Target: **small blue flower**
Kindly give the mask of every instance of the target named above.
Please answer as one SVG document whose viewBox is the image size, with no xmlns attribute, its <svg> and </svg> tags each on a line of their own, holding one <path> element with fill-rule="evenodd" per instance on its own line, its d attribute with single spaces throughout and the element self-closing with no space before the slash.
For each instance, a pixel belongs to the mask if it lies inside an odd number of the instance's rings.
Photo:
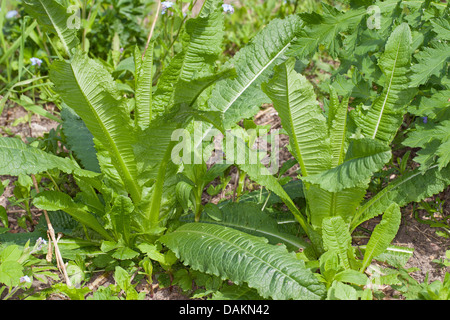
<svg viewBox="0 0 450 320">
<path fill-rule="evenodd" d="M 33 66 L 36 65 L 39 67 L 41 66 L 42 60 L 38 58 L 33 57 L 29 59 L 31 60 L 30 61 Z"/>
<path fill-rule="evenodd" d="M 165 1 L 161 3 L 162 7 L 162 11 L 161 14 L 165 14 L 166 13 L 168 8 L 171 8 L 174 4 L 173 2 L 169 1 Z"/>
<path fill-rule="evenodd" d="M 22 276 L 20 279 L 20 283 L 25 283 L 23 282 L 31 283 L 31 280 L 29 276 L 25 275 L 26 276 Z"/>
<path fill-rule="evenodd" d="M 7 19 L 11 19 L 17 16 L 18 15 L 18 11 L 14 10 L 10 10 L 12 11 L 7 12 L 5 16 Z"/>
<path fill-rule="evenodd" d="M 225 13 L 230 13 L 230 14 L 234 13 L 234 9 L 232 5 L 228 4 L 222 4 L 223 9 Z"/>
<path fill-rule="evenodd" d="M 427 123 L 428 119 L 427 117 L 422 117 L 423 123 Z"/>
<path fill-rule="evenodd" d="M 43 239 L 40 236 L 36 241 L 36 249 L 39 250 L 43 247 L 42 246 L 47 244 L 47 241 Z"/>
</svg>

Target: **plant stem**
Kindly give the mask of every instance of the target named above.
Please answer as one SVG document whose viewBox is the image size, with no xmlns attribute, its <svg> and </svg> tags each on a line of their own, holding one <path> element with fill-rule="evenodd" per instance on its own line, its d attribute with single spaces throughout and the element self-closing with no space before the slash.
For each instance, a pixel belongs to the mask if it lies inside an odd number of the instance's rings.
<svg viewBox="0 0 450 320">
<path fill-rule="evenodd" d="M 55 187 L 57 191 L 61 191 L 60 190 L 56 182 L 51 175 L 47 172 L 46 172 L 48 177 L 49 177 Z"/>
<path fill-rule="evenodd" d="M 48 59 L 51 64 L 52 60 L 50 52 L 42 33 L 39 27 L 39 25 L 36 25 L 36 29 L 40 38 L 42 39 L 42 43 L 45 51 L 46 51 Z"/>
<path fill-rule="evenodd" d="M 298 6 L 299 0 L 296 0 L 294 7 L 294 9 L 293 13 L 295 14 L 296 11 Z"/>
<path fill-rule="evenodd" d="M 241 171 L 239 173 L 239 178 L 237 192 L 237 199 L 239 199 L 243 192 L 245 188 L 245 182 L 246 176 L 245 172 Z"/>
<path fill-rule="evenodd" d="M 200 219 L 201 214 L 202 210 L 202 199 L 203 189 L 203 185 L 199 186 L 197 186 L 197 192 L 195 196 L 195 202 L 196 200 L 195 207 L 195 222 L 198 222 Z"/>
<path fill-rule="evenodd" d="M 66 283 L 69 287 L 72 286 L 71 282 L 69 278 L 66 270 L 65 265 L 58 247 L 56 236 L 47 212 L 46 210 L 43 210 L 47 225 L 48 230 L 48 234 L 49 234 L 55 248 L 55 252 L 57 263 L 60 268 L 60 272 L 62 270 L 63 275 L 65 279 Z M 31 175 L 33 182 L 34 185 L 37 193 L 40 193 L 38 185 L 36 180 L 35 175 Z M 50 241 L 49 243 L 49 248 L 50 246 Z"/>
<path fill-rule="evenodd" d="M 10 296 L 12 296 L 19 288 L 19 286 L 15 286 L 17 287 L 13 287 L 15 288 L 11 290 L 3 299 L 4 300 L 8 300 Z"/>
<path fill-rule="evenodd" d="M 158 79 L 160 75 L 161 71 L 161 66 L 174 44 L 178 38 L 184 24 L 187 18 L 187 15 L 180 24 L 180 26 L 175 37 L 174 37 L 167 50 L 164 54 L 162 58 L 160 60 L 161 65 L 159 66 L 157 71 L 156 71 L 153 79 L 153 83 L 155 83 Z"/>
<path fill-rule="evenodd" d="M 161 1 L 158 1 L 158 5 L 156 15 L 154 18 L 149 35 L 147 41 L 144 51 L 142 55 L 142 60 L 145 55 L 145 53 L 148 48 L 150 42 L 153 35 L 154 30 L 156 23 L 156 22 L 158 18 L 161 5 Z"/>
</svg>

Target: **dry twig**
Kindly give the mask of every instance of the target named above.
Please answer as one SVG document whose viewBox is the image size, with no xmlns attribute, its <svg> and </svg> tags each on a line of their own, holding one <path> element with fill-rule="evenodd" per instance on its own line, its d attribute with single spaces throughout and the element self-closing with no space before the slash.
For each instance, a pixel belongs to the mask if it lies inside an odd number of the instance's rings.
<svg viewBox="0 0 450 320">
<path fill-rule="evenodd" d="M 49 249 L 47 255 L 47 261 L 51 262 L 52 254 L 52 247 L 51 243 L 53 242 L 53 244 L 55 251 L 55 255 L 57 263 L 58 268 L 63 275 L 65 279 L 66 284 L 70 286 L 72 285 L 67 273 L 63 259 L 59 250 L 58 243 L 57 243 L 61 235 L 58 235 L 58 239 L 56 238 L 55 233 L 48 215 L 47 211 L 43 210 L 47 225 L 48 230 L 47 233 L 49 237 L 49 244 L 48 242 Z M 40 192 L 35 176 L 31 175 L 37 193 Z"/>
</svg>

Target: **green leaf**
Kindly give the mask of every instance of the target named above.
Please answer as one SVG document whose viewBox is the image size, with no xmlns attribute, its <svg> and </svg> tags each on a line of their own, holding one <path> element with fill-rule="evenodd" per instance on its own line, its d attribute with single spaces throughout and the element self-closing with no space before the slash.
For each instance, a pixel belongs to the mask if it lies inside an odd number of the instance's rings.
<svg viewBox="0 0 450 320">
<path fill-rule="evenodd" d="M 17 261 L 13 261 L 7 260 L 9 261 L 2 262 L 0 265 L 0 283 L 4 283 L 7 286 L 11 288 L 20 284 L 20 277 L 24 276 L 23 275 L 23 266 L 19 263 Z"/>
<path fill-rule="evenodd" d="M 210 300 L 235 300 L 233 301 L 240 300 L 260 300 L 262 299 L 258 294 L 256 290 L 245 285 L 238 286 L 234 285 L 227 285 L 223 287 L 218 291 L 214 292 Z"/>
<path fill-rule="evenodd" d="M 20 139 L 4 137 L 0 137 L 0 162 L 2 165 L 0 168 L 0 174 L 3 175 L 19 176 L 21 174 L 36 174 L 55 169 L 58 169 L 66 173 L 84 177 L 95 177 L 99 175 L 97 173 L 85 170 L 79 168 L 75 162 L 68 158 L 62 158 L 45 152 L 39 149 L 30 146 L 21 141 Z"/>
<path fill-rule="evenodd" d="M 296 259 L 294 255 L 289 254 L 283 246 L 276 246 L 268 245 L 266 239 L 252 236 L 234 229 L 211 224 L 197 223 L 190 223 L 180 227 L 175 231 L 164 236 L 159 240 L 171 249 L 186 265 L 190 265 L 193 269 L 218 276 L 224 279 L 228 279 L 237 284 L 248 283 L 249 287 L 255 288 L 262 297 L 271 297 L 275 299 L 322 299 L 325 294 L 325 288 L 311 272 L 305 266 L 303 261 Z"/>
<path fill-rule="evenodd" d="M 391 155 L 390 147 L 376 140 L 367 138 L 355 139 L 351 141 L 345 160 L 342 164 L 336 167 L 318 174 L 305 177 L 301 180 L 316 184 L 327 191 L 334 192 L 342 191 L 344 189 L 353 188 L 363 184 L 367 184 L 374 173 L 382 169 L 387 162 L 389 162 Z"/>
<path fill-rule="evenodd" d="M 0 206 L 0 222 L 5 226 L 3 227 L 8 228 L 9 224 L 7 212 L 5 207 L 4 206 Z"/>
<path fill-rule="evenodd" d="M 417 162 L 421 164 L 421 170 L 424 170 L 437 162 L 439 169 L 446 167 L 450 161 L 450 120 L 446 120 L 438 123 L 416 124 L 416 131 L 410 132 L 407 138 L 403 142 L 404 145 L 415 148 L 423 148 L 417 152 L 417 156 L 413 159 Z M 434 160 L 438 157 L 437 161 Z"/>
<path fill-rule="evenodd" d="M 404 267 L 411 257 L 412 257 L 415 249 L 401 246 L 390 245 L 384 252 L 374 257 L 375 260 L 389 264 L 391 266 L 397 267 L 399 268 Z M 357 247 L 364 253 L 366 249 L 366 245 L 362 245 Z"/>
<path fill-rule="evenodd" d="M 86 211 L 85 206 L 74 202 L 72 198 L 67 194 L 61 192 L 55 191 L 44 191 L 34 196 L 33 203 L 37 208 L 50 211 L 54 211 L 61 210 L 71 215 L 74 219 L 78 221 L 97 232 L 105 238 L 109 240 L 114 240 L 93 215 Z"/>
<path fill-rule="evenodd" d="M 418 202 L 442 191 L 450 184 L 450 165 L 440 170 L 436 164 L 423 172 L 417 169 L 402 176 L 391 182 L 386 187 L 363 204 L 357 211 L 353 217 L 350 230 L 353 231 L 359 224 L 376 216 L 383 212 L 394 202 L 401 206 L 403 206 L 411 202 Z"/>
<path fill-rule="evenodd" d="M 321 188 L 320 186 L 311 184 L 305 192 L 306 198 L 308 205 L 308 213 L 311 225 L 317 229 L 322 227 L 322 219 L 326 217 L 335 216 L 341 216 L 347 223 L 351 220 L 358 206 L 359 206 L 365 195 L 367 186 L 360 186 L 352 188 L 344 189 L 338 192 L 331 192 Z"/>
<path fill-rule="evenodd" d="M 324 247 L 325 250 L 330 251 L 335 251 L 338 255 L 342 263 L 346 269 L 350 269 L 350 263 L 348 258 L 347 253 L 351 245 L 352 240 L 351 235 L 348 229 L 348 224 L 346 224 L 342 218 L 338 216 L 339 217 L 331 217 L 327 218 L 322 221 L 322 232 Z"/>
<path fill-rule="evenodd" d="M 138 244 L 138 248 L 152 260 L 157 261 L 163 264 L 166 264 L 165 257 L 155 245 L 150 244 L 146 243 Z"/>
<path fill-rule="evenodd" d="M 425 96 L 421 97 L 420 102 L 418 106 L 409 106 L 408 111 L 415 115 L 420 116 L 426 116 L 431 119 L 450 119 L 450 102 L 448 98 L 450 95 L 450 91 L 449 89 L 437 91 L 432 88 L 432 94 L 428 97 Z"/>
<path fill-rule="evenodd" d="M 22 255 L 22 251 L 18 245 L 8 245 L 8 246 L 4 248 L 3 247 L 1 252 L 0 250 L 0 261 L 3 263 L 7 261 L 18 261 L 19 259 Z"/>
<path fill-rule="evenodd" d="M 258 164 L 240 164 L 239 167 L 242 170 L 248 175 L 250 179 L 265 187 L 268 190 L 280 197 L 300 224 L 303 229 L 308 235 L 311 239 L 312 235 L 309 226 L 306 221 L 306 220 L 282 186 L 276 178 L 271 174 L 269 170 L 260 163 Z"/>
<path fill-rule="evenodd" d="M 159 220 L 173 208 L 176 198 L 176 174 L 179 165 L 174 164 L 171 158 L 172 150 L 175 144 L 171 139 L 173 131 L 177 129 L 178 124 L 174 122 L 164 122 L 157 119 L 144 131 L 138 133 L 138 142 L 133 146 L 136 156 L 138 168 L 138 182 L 144 189 L 143 200 L 140 205 L 146 218 L 155 227 Z"/>
<path fill-rule="evenodd" d="M 357 300 L 358 298 L 357 294 L 356 289 L 349 285 L 345 284 L 341 282 L 335 281 L 330 288 L 328 292 L 328 296 L 327 299 L 332 300 Z"/>
<path fill-rule="evenodd" d="M 68 22 L 71 16 L 67 11 L 65 7 L 55 0 L 25 0 L 24 5 L 26 10 L 32 17 L 37 19 L 40 26 L 44 31 L 57 34 L 67 54 L 71 57 L 71 49 L 76 47 L 78 45 L 79 41 L 77 37 L 77 28 L 68 29 Z"/>
<path fill-rule="evenodd" d="M 63 121 L 62 129 L 68 145 L 70 149 L 80 161 L 81 165 L 86 169 L 95 172 L 100 172 L 100 170 L 92 135 L 81 119 L 71 108 L 64 104 L 61 113 L 61 117 Z"/>
<path fill-rule="evenodd" d="M 323 3 L 325 13 L 323 16 L 316 13 L 304 13 L 300 14 L 304 24 L 300 30 L 298 37 L 294 42 L 288 54 L 291 56 L 296 56 L 298 59 L 307 58 L 316 51 L 320 44 L 325 47 L 331 56 L 335 57 L 342 46 L 341 33 L 350 32 L 359 24 L 366 12 L 366 8 L 348 10 L 347 12 L 341 12 Z"/>
<path fill-rule="evenodd" d="M 331 164 L 331 149 L 327 132 L 327 127 L 326 120 L 319 106 L 312 86 L 306 78 L 294 70 L 295 64 L 295 59 L 290 59 L 275 68 L 275 75 L 269 82 L 262 85 L 262 89 L 271 99 L 281 119 L 282 125 L 289 135 L 291 148 L 293 155 L 298 161 L 303 177 L 318 173 L 330 168 Z"/>
<path fill-rule="evenodd" d="M 81 288 L 72 287 L 68 287 L 66 283 L 58 282 L 60 283 L 53 284 L 49 290 L 49 293 L 56 293 L 61 294 L 61 293 L 65 295 L 71 300 L 84 300 L 85 296 L 92 291 L 91 290 L 90 288 L 86 286 Z"/>
<path fill-rule="evenodd" d="M 350 270 L 345 270 L 340 272 L 336 274 L 334 279 L 337 281 L 344 282 L 361 286 L 363 286 L 367 285 L 369 280 L 367 276 L 355 270 L 349 269 Z"/>
<path fill-rule="evenodd" d="M 310 226 L 307 222 L 306 219 L 296 206 L 295 204 L 283 187 L 278 179 L 273 176 L 273 172 L 267 168 L 259 161 L 254 164 L 249 161 L 243 161 L 246 163 L 235 163 L 241 170 L 247 174 L 250 179 L 256 182 L 275 194 L 284 202 L 301 226 L 303 230 L 307 233 L 308 237 L 313 243 L 317 256 L 319 256 L 321 251 L 323 250 L 321 244 L 321 237 Z M 244 159 L 250 159 L 250 149 L 246 143 L 238 136 L 233 135 L 233 131 L 227 133 L 227 138 L 231 137 L 236 138 L 237 154 L 242 155 Z M 237 157 L 233 161 L 238 162 Z"/>
<path fill-rule="evenodd" d="M 328 119 L 328 123 L 330 140 L 332 156 L 332 168 L 342 164 L 344 160 L 346 148 L 347 147 L 346 143 L 348 103 L 348 98 L 344 98 L 341 103 L 334 88 L 330 86 L 330 101 Z"/>
<path fill-rule="evenodd" d="M 292 15 L 284 19 L 274 19 L 228 62 L 226 63 L 225 67 L 234 66 L 237 74 L 237 78 L 222 80 L 216 85 L 208 102 L 209 108 L 215 111 L 220 111 L 224 117 L 224 126 L 226 130 L 234 124 L 244 118 L 250 117 L 257 113 L 262 103 L 269 102 L 268 98 L 261 92 L 260 85 L 270 74 L 274 65 L 280 61 L 285 59 L 284 54 L 296 36 L 296 32 L 300 24 L 300 20 L 298 16 Z"/>
<path fill-rule="evenodd" d="M 107 150 L 111 158 L 112 163 L 117 170 L 123 182 L 134 201 L 139 202 L 141 190 L 137 183 L 137 170 L 132 145 L 135 138 L 131 124 L 131 120 L 126 111 L 125 101 L 121 97 L 110 74 L 97 62 L 91 59 L 84 53 L 77 51 L 70 62 L 56 61 L 52 64 L 50 71 L 50 77 L 55 86 L 56 90 L 61 96 L 66 104 L 74 110 L 83 120 L 86 126 L 92 134 Z"/>
<path fill-rule="evenodd" d="M 151 42 L 143 57 L 138 47 L 136 45 L 134 54 L 135 66 L 135 111 L 134 115 L 135 119 L 135 124 L 144 130 L 148 127 L 152 118 L 152 91 L 153 69 L 153 54 L 154 42 Z"/>
<path fill-rule="evenodd" d="M 366 113 L 360 107 L 351 113 L 357 125 L 362 131 L 365 136 L 380 140 L 390 144 L 403 120 L 405 106 L 409 101 L 409 95 L 406 89 L 408 88 L 408 79 L 407 75 L 410 67 L 411 53 L 411 45 L 412 41 L 410 27 L 404 22 L 394 30 L 386 43 L 385 50 L 379 60 L 379 65 L 385 76 L 385 82 L 382 93 L 376 99 Z"/>
<path fill-rule="evenodd" d="M 182 103 L 191 105 L 202 91 L 209 85 L 210 85 L 217 76 L 214 71 L 217 58 L 222 51 L 221 46 L 223 39 L 224 17 L 222 12 L 216 10 L 206 15 L 202 14 L 194 19 L 189 19 L 186 23 L 185 32 L 181 35 L 182 51 L 175 55 L 168 66 L 161 75 L 153 99 L 153 117 L 161 114 L 172 105 Z"/>
<path fill-rule="evenodd" d="M 445 17 L 441 17 L 439 18 L 435 18 L 430 21 L 433 27 L 433 31 L 436 33 L 436 37 L 437 39 L 446 40 L 450 40 L 450 22 Z"/>
<path fill-rule="evenodd" d="M 138 256 L 139 254 L 139 253 L 127 247 L 119 247 L 113 252 L 112 257 L 116 259 L 123 260 L 127 260 L 132 259 Z"/>
<path fill-rule="evenodd" d="M 391 242 L 395 237 L 398 231 L 400 225 L 401 219 L 401 214 L 399 206 L 395 203 L 392 203 L 386 210 L 381 221 L 374 229 L 367 245 L 362 264 L 360 271 L 364 272 L 371 262 L 373 258 L 383 253 L 387 249 Z"/>
<path fill-rule="evenodd" d="M 200 222 L 207 223 L 211 223 L 233 228 L 247 233 L 253 235 L 267 238 L 270 244 L 283 244 L 291 250 L 297 251 L 301 248 L 305 248 L 308 244 L 300 238 L 290 234 L 282 232 L 279 230 L 277 221 L 266 212 L 261 210 L 261 205 L 249 202 L 230 202 L 219 209 L 220 214 L 219 216 L 215 215 L 212 217 L 208 215 L 211 210 L 211 206 L 218 208 L 213 205 L 206 205 L 205 209 L 200 219 Z"/>
<path fill-rule="evenodd" d="M 411 80 L 409 84 L 410 87 L 416 87 L 427 82 L 429 78 L 433 75 L 437 77 L 441 77 L 448 67 L 448 62 L 450 59 L 450 45 L 443 42 L 436 41 L 432 41 L 429 45 L 429 47 L 425 47 L 422 51 L 420 51 L 414 56 L 418 62 L 411 67 Z"/>
<path fill-rule="evenodd" d="M 133 288 L 131 283 L 131 279 L 130 276 L 126 270 L 119 266 L 115 267 L 114 279 L 119 287 L 126 292 L 131 288 Z"/>
<path fill-rule="evenodd" d="M 130 198 L 120 195 L 114 198 L 111 208 L 107 212 L 107 214 L 112 223 L 112 228 L 117 240 L 123 239 L 128 246 L 130 240 L 131 234 L 131 216 L 134 210 L 134 206 Z"/>
</svg>

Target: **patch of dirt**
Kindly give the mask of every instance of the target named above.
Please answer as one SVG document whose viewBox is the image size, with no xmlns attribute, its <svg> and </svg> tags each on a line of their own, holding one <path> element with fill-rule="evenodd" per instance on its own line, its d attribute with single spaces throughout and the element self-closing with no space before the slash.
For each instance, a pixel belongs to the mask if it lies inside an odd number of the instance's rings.
<svg viewBox="0 0 450 320">
<path fill-rule="evenodd" d="M 406 268 L 418 268 L 419 271 L 414 272 L 410 275 L 419 282 L 424 282 L 427 276 L 429 282 L 436 280 L 444 281 L 445 272 L 450 272 L 450 267 L 443 267 L 432 261 L 436 259 L 439 260 L 445 258 L 446 250 L 450 250 L 450 240 L 436 234 L 439 229 L 417 221 L 414 216 L 413 205 L 411 204 L 402 209 L 402 222 L 398 232 L 393 242 L 394 245 L 406 246 L 414 249 L 413 257 L 407 263 Z M 445 196 L 448 198 L 450 194 L 450 188 L 449 188 L 437 196 Z M 422 219 L 426 218 L 424 210 L 419 210 Z"/>
<path fill-rule="evenodd" d="M 26 137 L 41 137 L 52 129 L 57 129 L 58 123 L 54 121 L 36 114 L 32 114 L 20 106 L 17 105 L 13 107 L 5 108 L 2 115 L 0 117 L 0 131 L 2 136 L 14 136 L 22 138 L 23 141 L 26 141 Z M 45 107 L 47 111 L 54 113 L 55 109 L 54 105 L 50 104 Z"/>
</svg>

